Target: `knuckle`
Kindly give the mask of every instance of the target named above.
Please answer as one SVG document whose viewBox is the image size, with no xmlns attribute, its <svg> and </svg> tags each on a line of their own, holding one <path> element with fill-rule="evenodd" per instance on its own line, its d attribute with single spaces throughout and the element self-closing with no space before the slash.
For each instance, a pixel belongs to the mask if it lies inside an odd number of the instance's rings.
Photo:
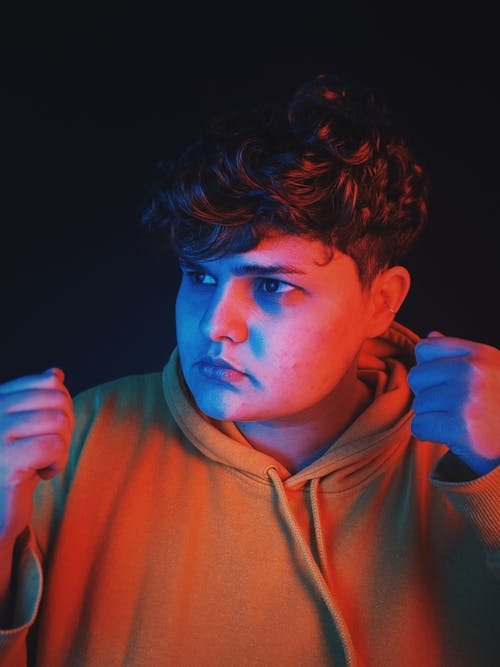
<svg viewBox="0 0 500 667">
<path fill-rule="evenodd" d="M 64 428 L 68 425 L 69 419 L 68 415 L 64 410 L 60 409 L 54 409 L 52 415 L 54 423 L 57 428 Z"/>
<path fill-rule="evenodd" d="M 426 439 L 425 419 L 420 415 L 416 415 L 411 422 L 410 428 L 411 432 L 416 438 L 424 440 Z"/>
<path fill-rule="evenodd" d="M 0 423 L 0 440 L 1 444 L 9 444 L 13 440 L 16 427 L 18 420 L 17 416 L 14 414 L 8 414 L 2 415 Z"/>
<path fill-rule="evenodd" d="M 52 373 L 47 379 L 46 387 L 47 386 L 48 386 L 52 388 L 58 388 L 61 384 L 60 380 L 57 375 L 56 375 Z"/>
<path fill-rule="evenodd" d="M 488 367 L 479 365 L 474 366 L 470 369 L 469 376 L 469 384 L 472 391 L 479 392 L 488 385 L 489 378 L 488 371 Z"/>
<path fill-rule="evenodd" d="M 14 408 L 22 402 L 22 397 L 20 392 L 15 392 L 11 393 L 0 394 L 0 414 L 7 416 Z"/>
<path fill-rule="evenodd" d="M 54 404 L 59 405 L 63 406 L 67 404 L 68 398 L 67 393 L 62 389 L 58 388 L 53 391 L 54 397 Z"/>
<path fill-rule="evenodd" d="M 464 355 L 455 360 L 454 363 L 456 365 L 457 371 L 460 375 L 464 378 L 471 374 L 473 372 L 475 364 L 474 359 L 469 355 Z"/>
<path fill-rule="evenodd" d="M 415 346 L 415 355 L 418 362 L 422 362 L 426 360 L 429 354 L 429 350 L 432 344 L 430 341 L 424 339 L 419 341 Z"/>
<path fill-rule="evenodd" d="M 412 408 L 416 415 L 417 416 L 422 410 L 422 401 L 421 397 L 417 395 L 414 399 L 412 404 Z"/>
<path fill-rule="evenodd" d="M 40 436 L 39 440 L 42 446 L 49 448 L 55 451 L 65 448 L 65 440 L 62 434 L 58 433 L 53 433 Z"/>
<path fill-rule="evenodd" d="M 407 375 L 407 380 L 409 385 L 411 389 L 415 391 L 417 389 L 418 369 L 417 367 L 412 367 L 409 371 Z"/>
</svg>

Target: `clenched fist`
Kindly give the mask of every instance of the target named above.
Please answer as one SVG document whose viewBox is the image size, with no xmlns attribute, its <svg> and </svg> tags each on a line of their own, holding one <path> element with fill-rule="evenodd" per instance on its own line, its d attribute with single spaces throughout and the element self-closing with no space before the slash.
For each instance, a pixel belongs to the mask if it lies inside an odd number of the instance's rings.
<svg viewBox="0 0 500 667">
<path fill-rule="evenodd" d="M 14 541 L 30 520 L 32 509 L 32 495 L 40 479 L 49 479 L 62 470 L 66 463 L 74 425 L 74 417 L 72 399 L 64 384 L 64 373 L 59 369 L 50 369 L 41 374 L 17 378 L 0 385 L 0 540 Z"/>
<path fill-rule="evenodd" d="M 474 471 L 480 475 L 488 473 L 500 463 L 500 350 L 488 345 L 459 338 L 445 336 L 433 331 L 427 338 L 421 340 L 416 346 L 416 365 L 409 371 L 408 382 L 415 395 L 413 406 L 415 414 L 411 427 L 412 432 L 418 439 L 444 443 Z"/>
</svg>

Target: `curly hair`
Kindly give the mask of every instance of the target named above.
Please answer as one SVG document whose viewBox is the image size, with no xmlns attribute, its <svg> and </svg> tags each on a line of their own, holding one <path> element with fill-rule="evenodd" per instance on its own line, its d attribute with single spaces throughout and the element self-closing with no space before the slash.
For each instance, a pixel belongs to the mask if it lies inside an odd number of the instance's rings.
<svg viewBox="0 0 500 667">
<path fill-rule="evenodd" d="M 277 232 L 322 241 L 333 252 L 336 247 L 353 258 L 363 285 L 368 285 L 380 270 L 397 263 L 413 246 L 427 222 L 428 181 L 424 171 L 411 154 L 405 139 L 394 131 L 391 115 L 379 92 L 352 83 L 349 88 L 337 77 L 321 74 L 301 86 L 287 105 L 267 104 L 217 117 L 207 124 L 198 140 L 177 159 L 161 164 L 141 221 L 156 247 L 169 248 L 181 257 L 200 260 L 254 249 L 264 237 Z"/>
</svg>

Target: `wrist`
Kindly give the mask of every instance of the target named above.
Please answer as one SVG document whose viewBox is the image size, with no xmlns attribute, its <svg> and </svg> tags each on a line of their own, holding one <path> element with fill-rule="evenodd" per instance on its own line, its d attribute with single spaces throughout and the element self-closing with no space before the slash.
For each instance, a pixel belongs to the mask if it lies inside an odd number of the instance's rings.
<svg viewBox="0 0 500 667">
<path fill-rule="evenodd" d="M 500 463 L 500 458 L 488 458 L 478 455 L 468 456 L 468 458 L 457 455 L 477 476 L 483 476 L 494 470 Z"/>
</svg>

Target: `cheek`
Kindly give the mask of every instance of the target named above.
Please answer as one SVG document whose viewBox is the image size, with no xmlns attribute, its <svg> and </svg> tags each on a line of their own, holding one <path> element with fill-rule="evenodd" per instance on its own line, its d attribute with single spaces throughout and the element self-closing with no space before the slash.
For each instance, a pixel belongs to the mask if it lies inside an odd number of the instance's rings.
<svg viewBox="0 0 500 667">
<path fill-rule="evenodd" d="M 307 323 L 307 318 L 286 330 L 277 329 L 268 337 L 266 360 L 276 371 L 273 375 L 281 383 L 286 380 L 303 389 L 330 384 L 334 378 L 340 377 L 352 361 L 358 349 L 360 337 L 354 327 L 351 319 L 347 320 L 333 317 L 328 318 L 324 317 L 319 321 L 320 326 L 312 326 Z"/>
<path fill-rule="evenodd" d="M 268 340 L 267 346 L 268 353 L 266 357 L 271 361 L 273 366 L 282 374 L 286 374 L 292 371 L 300 371 L 301 375 L 311 372 L 316 372 L 326 356 L 330 356 L 330 349 L 327 343 L 328 339 L 323 332 L 302 323 L 295 327 L 286 329 L 285 331 L 275 330 Z"/>
<path fill-rule="evenodd" d="M 180 290 L 176 300 L 175 309 L 175 319 L 177 335 L 177 338 L 180 343 L 193 337 L 198 329 L 198 325 L 196 315 L 196 309 L 189 306 L 189 302 L 183 295 L 181 290 Z"/>
</svg>

